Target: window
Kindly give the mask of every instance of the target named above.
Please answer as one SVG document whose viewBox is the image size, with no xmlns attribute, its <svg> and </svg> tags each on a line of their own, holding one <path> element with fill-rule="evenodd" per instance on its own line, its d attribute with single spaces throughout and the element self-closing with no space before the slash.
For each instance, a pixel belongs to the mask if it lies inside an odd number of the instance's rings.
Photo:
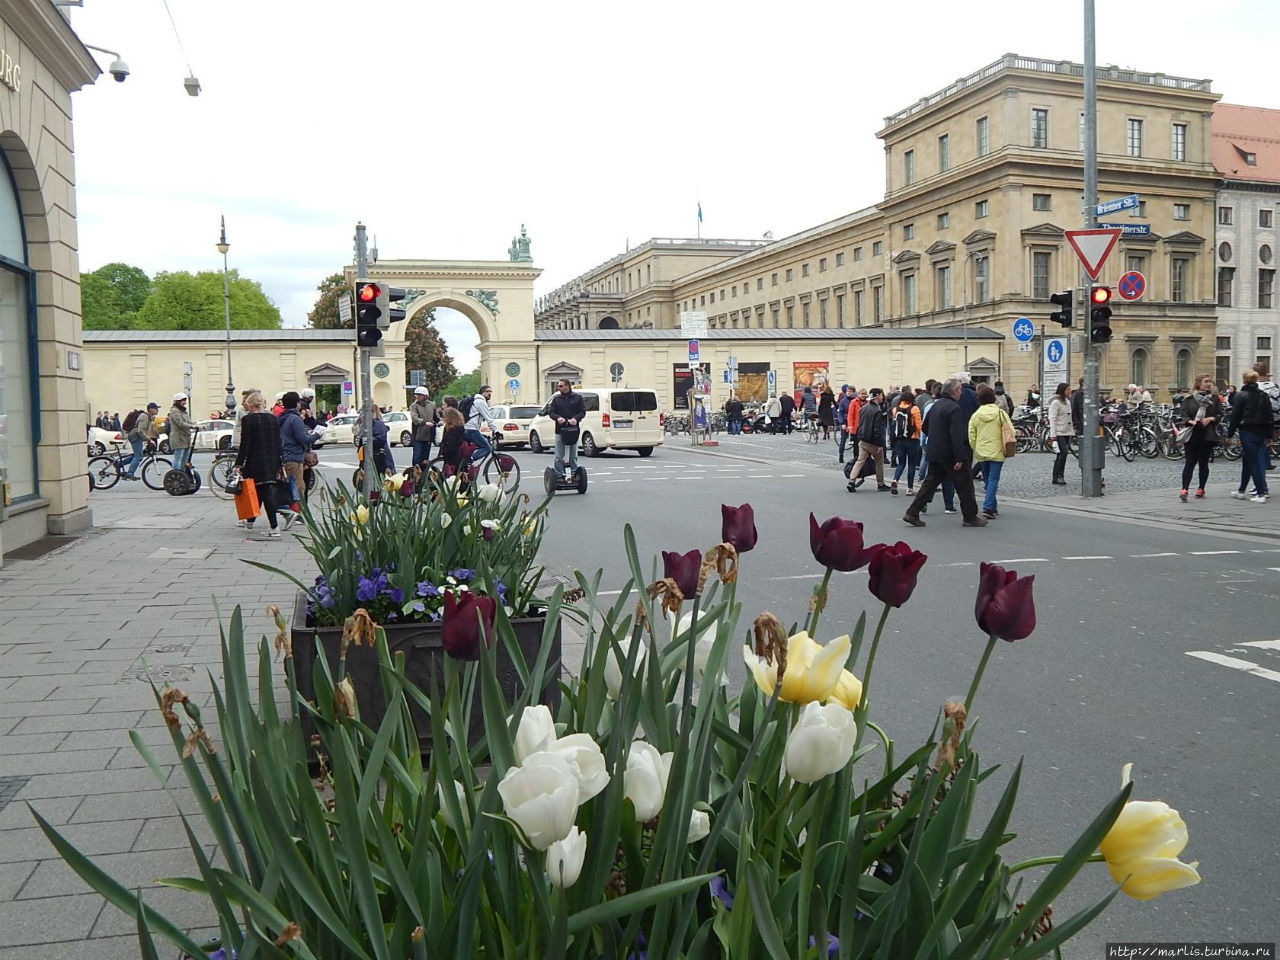
<svg viewBox="0 0 1280 960">
<path fill-rule="evenodd" d="M 1079 145 L 1078 149 L 1082 152 L 1085 152 L 1085 138 L 1086 132 L 1084 111 L 1079 112 L 1078 141 Z"/>
<path fill-rule="evenodd" d="M 904 155 L 904 184 L 909 186 L 914 183 L 915 177 L 914 150 L 907 150 Z"/>
<path fill-rule="evenodd" d="M 722 303 L 726 298 L 725 293 L 725 288 L 722 288 L 720 292 L 720 299 Z"/>
<path fill-rule="evenodd" d="M 854 262 L 860 262 L 863 258 L 863 247 L 855 247 L 853 253 L 853 258 Z"/>
<path fill-rule="evenodd" d="M 1182 347 L 1177 350 L 1175 358 L 1175 380 L 1180 391 L 1190 388 L 1191 373 L 1193 358 L 1191 350 L 1186 347 Z"/>
<path fill-rule="evenodd" d="M 1258 337 L 1256 340 L 1256 350 L 1265 350 L 1269 351 L 1271 348 L 1271 337 L 1267 336 L 1268 337 Z"/>
<path fill-rule="evenodd" d="M 1218 209 L 1218 224 L 1223 225 L 1231 225 L 1233 218 L 1233 208 L 1221 206 Z"/>
<path fill-rule="evenodd" d="M 936 308 L 940 310 L 951 308 L 951 270 L 949 266 L 937 266 L 935 273 Z"/>
<path fill-rule="evenodd" d="M 1032 195 L 1032 209 L 1036 211 L 1047 211 L 1051 210 L 1051 194 L 1036 193 Z"/>
<path fill-rule="evenodd" d="M 777 308 L 773 308 L 771 312 L 772 320 L 772 326 L 775 328 L 779 327 L 779 312 Z"/>
<path fill-rule="evenodd" d="M 1217 336 L 1215 339 L 1215 349 L 1220 351 L 1229 350 L 1231 349 L 1231 336 Z"/>
<path fill-rule="evenodd" d="M 1146 273 L 1146 256 L 1141 254 L 1133 254 L 1131 253 L 1126 255 L 1126 270 Z"/>
<path fill-rule="evenodd" d="M 949 226 L 949 213 L 944 212 L 937 215 L 937 228 L 940 230 L 946 230 Z"/>
<path fill-rule="evenodd" d="M 1130 217 L 1145 218 L 1146 216 L 1146 200 L 1139 200 L 1137 206 L 1130 208 Z"/>
<path fill-rule="evenodd" d="M 1034 251 L 1032 255 L 1032 297 L 1036 299 L 1047 300 L 1050 295 L 1050 271 L 1052 259 L 1052 254 L 1047 251 Z"/>
<path fill-rule="evenodd" d="M 903 224 L 903 236 L 904 240 L 910 240 L 914 238 L 914 223 Z"/>
<path fill-rule="evenodd" d="M 806 264 L 802 264 L 801 271 L 802 277 L 809 277 L 809 263 L 804 263 Z"/>
<path fill-rule="evenodd" d="M 836 301 L 836 321 L 838 327 L 844 327 L 845 323 L 844 302 L 844 295 L 837 295 L 835 299 Z"/>
<path fill-rule="evenodd" d="M 855 326 L 862 326 L 863 322 L 863 291 L 859 290 L 854 292 L 854 322 Z"/>
<path fill-rule="evenodd" d="M 943 135 L 938 138 L 938 160 L 939 172 L 946 172 L 949 168 L 950 164 L 949 159 L 949 136 Z"/>
<path fill-rule="evenodd" d="M 1031 146 L 1035 148 L 1047 148 L 1048 110 L 1044 108 L 1033 108 L 1031 112 Z"/>
<path fill-rule="evenodd" d="M 786 282 L 792 282 L 794 274 L 793 268 L 787 268 L 785 272 L 785 278 Z"/>
<path fill-rule="evenodd" d="M 872 255 L 876 257 L 882 256 L 883 250 L 883 241 L 874 241 L 872 247 Z"/>
<path fill-rule="evenodd" d="M 903 309 L 903 315 L 913 315 L 917 313 L 916 285 L 916 276 L 913 274 L 907 274 L 902 277 Z"/>
<path fill-rule="evenodd" d="M 1231 382 L 1231 362 L 1232 358 L 1229 356 L 1217 356 L 1215 359 L 1215 377 L 1219 385 L 1224 385 Z"/>
<path fill-rule="evenodd" d="M 732 297 L 737 299 L 738 292 L 736 284 L 731 288 Z"/>
<path fill-rule="evenodd" d="M 794 328 L 794 305 L 786 305 L 786 328 Z"/>
<path fill-rule="evenodd" d="M 1259 228 L 1271 228 L 1273 224 L 1273 211 L 1269 209 L 1259 209 Z"/>
<path fill-rule="evenodd" d="M 1173 206 L 1173 219 L 1178 220 L 1190 220 L 1190 204 L 1175 203 Z"/>
<path fill-rule="evenodd" d="M 1172 257 L 1171 262 L 1170 278 L 1171 282 L 1171 301 L 1176 302 L 1187 302 L 1188 294 L 1187 286 L 1189 274 L 1189 260 L 1184 257 Z"/>
<path fill-rule="evenodd" d="M 1234 267 L 1219 267 L 1217 281 L 1217 305 L 1221 307 L 1231 307 L 1233 303 L 1233 289 Z"/>
<path fill-rule="evenodd" d="M 1231 245 L 1227 242 L 1223 242 L 1219 245 L 1218 252 L 1219 259 L 1224 262 L 1230 262 L 1232 255 L 1232 250 Z"/>
<path fill-rule="evenodd" d="M 810 305 L 808 301 L 801 303 L 802 321 L 802 326 L 806 328 L 810 326 Z"/>
<path fill-rule="evenodd" d="M 1173 160 L 1178 161 L 1184 161 L 1188 158 L 1186 157 L 1187 137 L 1187 123 L 1174 123 L 1172 126 L 1172 144 L 1171 155 Z"/>
<path fill-rule="evenodd" d="M 1147 372 L 1148 354 L 1145 348 L 1139 347 L 1133 350 L 1131 357 L 1131 366 L 1130 381 L 1139 384 L 1145 384 L 1147 381 Z"/>
<path fill-rule="evenodd" d="M 986 156 L 989 151 L 988 128 L 988 118 L 984 116 L 977 119 L 976 126 L 977 156 Z"/>
<path fill-rule="evenodd" d="M 975 218 L 980 219 L 988 217 L 989 203 L 986 199 L 975 202 Z"/>
<path fill-rule="evenodd" d="M 1143 121 L 1139 119 L 1133 119 L 1131 118 L 1127 120 L 1127 154 L 1131 157 L 1142 157 L 1142 139 Z"/>
<path fill-rule="evenodd" d="M 828 301 L 822 298 L 819 302 L 819 319 L 820 327 L 825 328 L 827 327 L 828 319 Z"/>
<path fill-rule="evenodd" d="M 757 291 L 761 291 L 763 288 L 763 277 L 758 277 L 757 280 Z"/>
<path fill-rule="evenodd" d="M 826 258 L 820 258 L 818 262 L 818 270 L 821 274 L 821 272 L 826 272 L 828 262 Z"/>
<path fill-rule="evenodd" d="M 1270 308 L 1273 304 L 1273 289 L 1275 269 L 1258 269 L 1257 306 L 1261 308 Z"/>
<path fill-rule="evenodd" d="M 1273 253 L 1271 246 L 1267 244 L 1262 244 L 1259 249 L 1258 258 L 1261 263 L 1268 264 L 1272 261 Z"/>
<path fill-rule="evenodd" d="M 974 273 L 975 281 L 975 301 L 984 303 L 988 298 L 988 256 L 979 254 L 975 259 Z"/>
<path fill-rule="evenodd" d="M 881 323 L 884 315 L 883 306 L 883 286 L 877 285 L 872 288 L 873 302 L 873 323 Z"/>
<path fill-rule="evenodd" d="M 716 295 L 713 290 L 710 294 L 710 302 L 713 306 L 716 301 Z"/>
<path fill-rule="evenodd" d="M 835 266 L 840 267 L 844 265 L 844 260 L 845 256 L 843 252 L 837 252 L 835 256 Z"/>
<path fill-rule="evenodd" d="M 706 307 L 707 301 L 706 295 L 701 295 L 701 305 Z"/>
<path fill-rule="evenodd" d="M 778 286 L 778 274 L 775 272 L 771 274 L 771 286 Z"/>
</svg>

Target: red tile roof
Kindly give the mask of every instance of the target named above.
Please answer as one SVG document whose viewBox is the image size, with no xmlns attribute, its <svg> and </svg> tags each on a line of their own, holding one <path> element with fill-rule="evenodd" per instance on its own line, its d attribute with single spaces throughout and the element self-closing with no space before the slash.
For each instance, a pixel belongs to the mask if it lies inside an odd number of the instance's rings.
<svg viewBox="0 0 1280 960">
<path fill-rule="evenodd" d="M 1275 182 L 1280 183 L 1280 110 L 1230 104 L 1219 102 L 1213 106 L 1212 121 L 1212 162 L 1219 174 L 1230 179 Z M 1248 162 L 1250 154 L 1254 161 L 1253 165 Z"/>
</svg>

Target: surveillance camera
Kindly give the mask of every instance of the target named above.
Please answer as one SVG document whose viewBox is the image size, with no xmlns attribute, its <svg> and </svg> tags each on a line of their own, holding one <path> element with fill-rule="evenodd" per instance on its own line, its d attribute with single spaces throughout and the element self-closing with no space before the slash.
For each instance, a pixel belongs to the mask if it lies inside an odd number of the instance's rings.
<svg viewBox="0 0 1280 960">
<path fill-rule="evenodd" d="M 124 82 L 130 73 L 128 65 L 122 60 L 117 58 L 109 66 L 109 72 L 117 82 Z"/>
</svg>

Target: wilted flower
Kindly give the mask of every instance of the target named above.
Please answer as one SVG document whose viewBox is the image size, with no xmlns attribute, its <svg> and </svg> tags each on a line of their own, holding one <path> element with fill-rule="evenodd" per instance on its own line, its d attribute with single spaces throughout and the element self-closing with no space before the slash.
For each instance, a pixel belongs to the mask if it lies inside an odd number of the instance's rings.
<svg viewBox="0 0 1280 960">
<path fill-rule="evenodd" d="M 1010 641 L 1022 640 L 1034 630 L 1036 622 L 1032 591 L 1034 575 L 1018 578 L 1015 571 L 1007 571 L 998 564 L 981 563 L 980 580 L 975 607 L 975 614 L 978 626 L 988 635 Z"/>
<path fill-rule="evenodd" d="M 1188 842 L 1188 829 L 1177 811 L 1160 801 L 1137 801 L 1129 800 L 1099 846 L 1113 880 L 1121 886 L 1122 891 L 1134 899 L 1151 900 L 1160 894 L 1201 882 L 1196 862 L 1185 864 L 1177 858 Z M 1132 764 L 1125 764 L 1122 773 L 1122 783 L 1129 783 Z"/>
<path fill-rule="evenodd" d="M 881 546 L 869 563 L 868 589 L 876 598 L 893 607 L 901 607 L 910 597 L 916 586 L 918 573 L 927 559 L 926 555 L 913 549 L 903 541 L 894 544 Z"/>
<path fill-rule="evenodd" d="M 547 850 L 547 874 L 552 885 L 562 889 L 572 886 L 579 877 L 585 858 L 587 838 L 585 833 L 581 833 L 575 824 L 564 838 L 553 843 Z"/>
<path fill-rule="evenodd" d="M 474 660 L 479 658 L 480 645 L 482 641 L 487 645 L 491 642 L 493 634 L 496 602 L 493 598 L 481 596 L 470 592 L 446 593 L 444 599 L 441 639 L 446 652 L 458 659 Z"/>
<path fill-rule="evenodd" d="M 404 475 L 398 473 L 388 475 L 383 481 L 383 488 L 389 492 L 399 492 L 406 479 Z"/>
<path fill-rule="evenodd" d="M 642 740 L 634 740 L 631 745 L 627 757 L 624 775 L 624 796 L 632 800 L 638 822 L 649 821 L 660 812 L 664 799 L 673 753 L 661 753 L 651 744 Z"/>
<path fill-rule="evenodd" d="M 356 698 L 353 685 L 349 677 L 345 677 L 335 685 L 334 700 L 335 708 L 338 713 L 350 718 L 355 717 L 355 710 Z"/>
<path fill-rule="evenodd" d="M 534 848 L 544 851 L 554 842 L 565 838 L 573 825 L 578 806 L 578 788 L 576 778 L 568 760 L 555 753 L 539 752 L 528 756 L 524 763 L 509 770 L 496 788 L 503 801 L 505 813 L 519 825 Z"/>
<path fill-rule="evenodd" d="M 803 631 L 787 639 L 786 660 L 779 699 L 789 702 L 802 703 L 825 700 L 833 696 L 842 675 L 844 662 L 848 659 L 851 643 L 849 635 L 843 635 L 823 646 L 813 641 L 807 632 Z M 777 672 L 778 665 L 775 659 L 757 656 L 751 647 L 743 645 L 744 660 L 761 690 L 771 696 L 778 681 Z"/>
<path fill-rule="evenodd" d="M 793 779 L 805 783 L 812 783 L 843 768 L 852 757 L 856 736 L 856 725 L 852 713 L 843 706 L 833 703 L 822 705 L 810 702 L 806 704 L 788 737 L 784 757 L 785 770 Z"/>
<path fill-rule="evenodd" d="M 674 581 L 685 598 L 693 598 L 698 592 L 699 572 L 702 560 L 701 551 L 694 550 L 684 554 L 666 551 L 661 552 L 664 569 L 664 577 Z"/>
<path fill-rule="evenodd" d="M 811 512 L 810 517 L 810 545 L 813 556 L 823 566 L 842 572 L 848 572 L 858 569 L 867 564 L 879 549 L 879 545 L 864 550 L 863 541 L 863 524 L 836 517 L 830 518 L 819 525 Z"/>
<path fill-rule="evenodd" d="M 757 544 L 758 535 L 754 519 L 754 510 L 750 504 L 744 504 L 737 508 L 722 504 L 722 525 L 721 540 L 733 544 L 739 554 L 749 551 Z"/>
</svg>

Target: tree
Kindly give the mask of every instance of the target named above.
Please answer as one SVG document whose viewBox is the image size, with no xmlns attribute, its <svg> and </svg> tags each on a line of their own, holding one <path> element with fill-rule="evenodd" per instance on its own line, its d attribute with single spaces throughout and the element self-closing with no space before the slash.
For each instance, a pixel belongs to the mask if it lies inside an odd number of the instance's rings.
<svg viewBox="0 0 1280 960">
<path fill-rule="evenodd" d="M 115 261 L 81 276 L 82 317 L 84 329 L 128 329 L 134 326 L 136 315 L 151 292 L 152 284 L 146 273 L 139 268 Z"/>
<path fill-rule="evenodd" d="M 406 326 L 406 341 L 405 356 L 406 370 L 422 370 L 426 371 L 425 384 L 432 395 L 457 378 L 457 371 L 444 343 L 434 325 L 434 310 L 426 310 L 415 315 Z"/>
<path fill-rule="evenodd" d="M 477 392 L 481 384 L 481 372 L 478 367 L 471 372 L 457 377 L 443 388 L 442 394 L 456 397 L 460 400 L 465 397 L 474 396 Z"/>
<path fill-rule="evenodd" d="M 339 300 L 349 289 L 342 273 L 336 273 L 326 278 L 318 286 L 319 296 L 307 317 L 309 325 L 315 329 L 351 329 L 354 325 L 350 322 L 340 322 L 338 311 Z"/>
<path fill-rule="evenodd" d="M 199 330 L 218 329 L 224 327 L 223 276 L 220 271 L 204 271 L 194 274 L 184 271 L 157 273 L 154 282 L 154 288 L 137 314 L 135 328 L 162 330 Z M 240 277 L 237 271 L 231 270 L 227 274 L 230 296 L 230 325 L 236 329 L 276 329 L 282 326 L 279 310 L 268 298 L 258 282 Z"/>
</svg>

